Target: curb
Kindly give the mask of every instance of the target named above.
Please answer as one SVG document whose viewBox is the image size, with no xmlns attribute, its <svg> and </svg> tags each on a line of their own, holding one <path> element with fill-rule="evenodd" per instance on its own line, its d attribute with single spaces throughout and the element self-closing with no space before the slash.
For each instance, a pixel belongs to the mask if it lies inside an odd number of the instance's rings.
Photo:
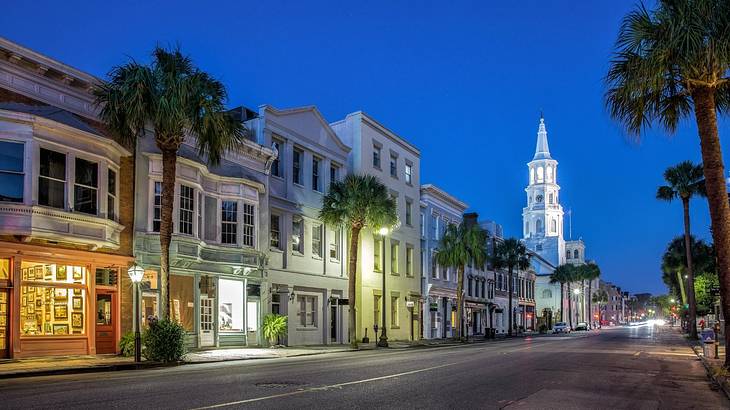
<svg viewBox="0 0 730 410">
<path fill-rule="evenodd" d="M 161 367 L 171 367 L 181 365 L 177 363 L 168 364 L 153 362 L 144 362 L 140 363 L 128 363 L 108 365 L 87 366 L 69 367 L 56 369 L 20 371 L 15 373 L 0 373 L 0 379 L 10 379 L 32 377 L 52 376 L 57 375 L 78 374 L 102 372 L 130 370 L 136 370 Z"/>
<path fill-rule="evenodd" d="M 712 371 L 712 366 L 704 356 L 701 347 L 690 343 L 690 347 L 692 350 L 700 360 L 704 367 L 707 375 L 711 380 L 717 384 L 724 393 L 729 400 L 730 398 L 730 382 L 727 377 L 718 376 L 714 375 Z"/>
</svg>

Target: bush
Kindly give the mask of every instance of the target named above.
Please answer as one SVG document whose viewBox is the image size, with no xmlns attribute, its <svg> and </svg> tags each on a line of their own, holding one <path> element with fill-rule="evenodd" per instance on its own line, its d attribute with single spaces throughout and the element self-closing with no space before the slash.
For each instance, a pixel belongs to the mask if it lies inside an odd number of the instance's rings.
<svg viewBox="0 0 730 410">
<path fill-rule="evenodd" d="M 275 314 L 269 314 L 264 317 L 261 329 L 264 337 L 269 341 L 270 345 L 275 345 L 278 337 L 283 336 L 287 333 L 288 324 L 288 320 L 287 316 Z"/>
<path fill-rule="evenodd" d="M 186 333 L 182 325 L 175 321 L 168 319 L 162 319 L 162 320 L 150 322 L 150 326 L 145 330 L 143 338 L 144 342 L 143 352 L 146 359 L 154 361 L 165 362 L 173 362 L 180 361 L 186 352 L 185 345 L 185 337 Z"/>
<path fill-rule="evenodd" d="M 548 329 L 548 328 L 546 324 L 541 324 L 538 329 L 540 334 L 544 334 L 547 333 Z"/>
<path fill-rule="evenodd" d="M 127 333 L 120 339 L 119 344 L 120 354 L 125 357 L 133 357 L 135 352 L 135 333 L 131 331 Z M 141 340 L 143 353 L 144 355 L 144 345 L 145 341 L 144 334 L 141 334 Z"/>
</svg>

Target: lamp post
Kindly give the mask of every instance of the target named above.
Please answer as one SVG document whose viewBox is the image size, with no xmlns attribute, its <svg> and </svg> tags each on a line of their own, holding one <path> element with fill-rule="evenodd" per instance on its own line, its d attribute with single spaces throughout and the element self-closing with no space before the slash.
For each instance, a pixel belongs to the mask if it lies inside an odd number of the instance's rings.
<svg viewBox="0 0 730 410">
<path fill-rule="evenodd" d="M 386 285 L 385 254 L 385 238 L 389 232 L 389 228 L 383 227 L 379 229 L 378 234 L 381 237 L 382 247 L 381 255 L 382 259 L 382 296 L 382 327 L 380 337 L 377 343 L 377 346 L 382 347 L 388 347 L 387 329 L 386 320 Z"/>
<path fill-rule="evenodd" d="M 576 305 L 576 315 L 580 316 L 581 311 L 580 306 L 581 308 L 580 302 L 580 298 L 579 300 L 578 295 L 581 293 L 580 290 L 581 289 L 575 288 L 573 290 L 574 296 L 575 294 L 577 304 Z M 571 322 L 571 329 L 573 325 Z"/>
<path fill-rule="evenodd" d="M 140 316 L 139 307 L 140 303 L 139 296 L 139 285 L 143 278 L 144 273 L 144 269 L 135 263 L 130 267 L 129 267 L 127 272 L 134 285 L 134 289 L 136 302 L 134 307 L 135 313 L 135 363 L 141 363 L 141 347 L 140 324 Z"/>
</svg>

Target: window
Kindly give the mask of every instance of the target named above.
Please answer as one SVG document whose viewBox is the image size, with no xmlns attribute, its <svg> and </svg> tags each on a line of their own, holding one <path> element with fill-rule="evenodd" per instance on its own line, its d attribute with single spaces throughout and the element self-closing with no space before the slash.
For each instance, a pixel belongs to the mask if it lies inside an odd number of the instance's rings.
<svg viewBox="0 0 730 410">
<path fill-rule="evenodd" d="M 503 278 L 502 274 L 497 274 L 497 289 L 502 290 L 503 288 Z"/>
<path fill-rule="evenodd" d="M 574 259 L 579 259 L 579 252 L 576 248 L 576 250 L 574 250 Z"/>
<path fill-rule="evenodd" d="M 437 240 L 438 240 L 438 218 L 435 214 L 431 216 L 431 221 L 432 239 Z"/>
<path fill-rule="evenodd" d="M 397 296 L 391 296 L 391 328 L 398 328 L 399 326 L 399 305 L 398 307 L 399 297 Z"/>
<path fill-rule="evenodd" d="M 292 246 L 292 251 L 302 254 L 303 252 L 303 233 L 304 235 L 303 219 L 299 216 L 292 216 L 292 232 L 291 236 Z"/>
<path fill-rule="evenodd" d="M 425 238 L 426 234 L 425 215 L 422 211 L 420 214 L 420 225 L 421 237 L 424 238 Z"/>
<path fill-rule="evenodd" d="M 204 196 L 202 192 L 198 192 L 198 196 L 197 219 L 198 236 L 202 239 L 204 237 L 203 222 L 203 215 L 202 215 L 204 204 Z"/>
<path fill-rule="evenodd" d="M 381 296 L 379 295 L 374 295 L 373 300 L 373 304 L 374 322 L 372 322 L 376 325 L 381 326 Z"/>
<path fill-rule="evenodd" d="M 398 274 L 399 272 L 399 245 L 396 241 L 395 243 L 391 243 L 391 273 L 394 274 Z"/>
<path fill-rule="evenodd" d="M 405 169 L 405 182 L 410 185 L 412 184 L 412 165 L 407 163 L 406 162 Z"/>
<path fill-rule="evenodd" d="M 314 224 L 312 227 L 312 255 L 322 258 L 322 225 L 318 224 Z"/>
<path fill-rule="evenodd" d="M 153 206 L 152 227 L 152 232 L 160 232 L 161 218 L 162 182 L 156 181 L 154 183 L 154 190 L 153 194 L 154 198 Z"/>
<path fill-rule="evenodd" d="M 390 160 L 390 173 L 391 177 L 397 178 L 397 156 L 392 154 L 391 153 Z"/>
<path fill-rule="evenodd" d="M 40 151 L 40 161 L 38 195 L 38 200 L 39 204 L 56 208 L 65 209 L 66 171 L 66 157 L 64 154 L 41 148 Z"/>
<path fill-rule="evenodd" d="M 557 221 L 554 219 L 552 219 L 551 222 L 551 231 L 552 233 L 556 233 L 557 231 Z"/>
<path fill-rule="evenodd" d="M 293 170 L 292 174 L 293 178 L 293 182 L 300 185 L 302 184 L 301 175 L 301 161 L 303 154 L 302 150 L 295 149 L 293 152 L 293 160 L 292 164 Z"/>
<path fill-rule="evenodd" d="M 537 234 L 541 234 L 544 233 L 543 224 L 542 220 L 541 219 L 537 219 L 535 223 L 535 229 Z"/>
<path fill-rule="evenodd" d="M 320 176 L 320 159 L 316 157 L 313 157 L 312 162 L 312 189 L 316 191 L 321 191 Z"/>
<path fill-rule="evenodd" d="M 486 286 L 485 283 L 486 283 L 483 279 L 481 282 L 481 296 L 482 298 L 486 298 L 485 287 Z"/>
<path fill-rule="evenodd" d="M 24 176 L 24 144 L 6 141 L 0 141 L 0 201 L 13 202 L 23 202 Z"/>
<path fill-rule="evenodd" d="M 566 250 L 566 257 L 567 259 L 571 259 L 571 252 L 570 250 Z"/>
<path fill-rule="evenodd" d="M 243 302 L 244 298 L 243 291 L 243 282 L 239 281 L 229 280 L 220 278 L 219 281 L 218 295 L 219 301 L 219 330 L 224 331 L 244 331 L 244 315 Z M 272 296 L 280 296 L 277 294 L 273 294 Z"/>
<path fill-rule="evenodd" d="M 537 182 L 542 183 L 544 179 L 544 171 L 543 167 L 538 167 L 537 170 Z"/>
<path fill-rule="evenodd" d="M 535 172 L 534 168 L 530 168 L 530 184 L 533 184 L 535 181 Z"/>
<path fill-rule="evenodd" d="M 221 243 L 226 244 L 236 244 L 237 242 L 237 202 L 235 201 L 221 201 Z"/>
<path fill-rule="evenodd" d="M 332 233 L 332 240 L 330 243 L 330 258 L 333 260 L 340 261 L 340 237 L 341 229 L 335 229 Z"/>
<path fill-rule="evenodd" d="M 73 209 L 77 212 L 81 212 L 89 214 L 96 215 L 98 210 L 97 201 L 98 179 L 98 164 L 76 157 L 75 162 L 74 206 Z"/>
<path fill-rule="evenodd" d="M 330 184 L 332 184 L 336 182 L 338 178 L 338 167 L 334 165 L 331 165 L 330 168 Z"/>
<path fill-rule="evenodd" d="M 243 203 L 243 222 L 242 245 L 252 247 L 255 245 L 255 206 L 251 204 Z"/>
<path fill-rule="evenodd" d="M 470 275 L 470 277 L 468 277 L 468 288 L 467 286 L 468 291 L 468 293 L 467 291 L 468 296 L 472 296 L 473 279 Z"/>
<path fill-rule="evenodd" d="M 272 214 L 270 220 L 270 247 L 276 249 L 280 249 L 280 216 Z"/>
<path fill-rule="evenodd" d="M 373 149 L 373 167 L 379 169 L 381 168 L 381 148 L 378 146 L 374 146 Z"/>
<path fill-rule="evenodd" d="M 442 275 L 442 279 L 448 281 L 449 279 L 449 268 L 446 266 L 440 266 Z"/>
<path fill-rule="evenodd" d="M 182 185 L 180 186 L 179 203 L 179 230 L 180 234 L 193 235 L 193 223 L 194 201 L 194 188 Z"/>
<path fill-rule="evenodd" d="M 111 220 L 116 220 L 116 214 L 117 192 L 117 183 L 116 172 L 110 169 L 108 170 L 107 187 L 107 218 Z"/>
<path fill-rule="evenodd" d="M 406 275 L 409 276 L 413 276 L 414 274 L 413 261 L 414 263 L 414 248 L 407 245 L 406 250 Z"/>
<path fill-rule="evenodd" d="M 281 141 L 273 140 L 272 144 L 273 148 L 277 151 L 278 154 L 276 158 L 272 163 L 271 170 L 271 174 L 274 176 L 281 177 L 280 160 L 282 155 L 281 148 Z"/>
<path fill-rule="evenodd" d="M 549 193 L 548 197 L 549 199 L 548 203 L 551 204 L 553 204 L 554 200 L 554 195 L 553 193 Z"/>
<path fill-rule="evenodd" d="M 437 280 L 438 276 L 438 267 L 436 259 L 436 253 L 432 251 L 431 266 L 431 277 Z"/>
<path fill-rule="evenodd" d="M 303 296 L 298 296 L 299 307 L 300 327 L 317 327 L 317 297 L 313 296 L 301 295 Z"/>
<path fill-rule="evenodd" d="M 405 203 L 406 207 L 406 211 L 405 215 L 406 223 L 408 226 L 412 226 L 412 200 L 408 199 L 406 199 Z"/>
<path fill-rule="evenodd" d="M 194 306 L 195 300 L 195 278 L 192 276 L 170 275 L 169 285 L 170 289 L 170 319 L 176 321 L 182 325 L 185 330 L 189 331 L 193 331 L 194 325 L 195 310 Z"/>
<path fill-rule="evenodd" d="M 383 256 L 382 253 L 383 240 L 376 236 L 374 239 L 373 252 L 373 264 L 374 268 L 373 268 L 375 272 L 383 272 L 382 259 Z"/>
</svg>

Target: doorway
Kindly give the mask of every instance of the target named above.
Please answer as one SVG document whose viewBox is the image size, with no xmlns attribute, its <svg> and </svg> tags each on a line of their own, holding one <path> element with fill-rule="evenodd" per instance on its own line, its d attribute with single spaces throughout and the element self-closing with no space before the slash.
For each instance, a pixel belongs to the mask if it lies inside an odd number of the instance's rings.
<svg viewBox="0 0 730 410">
<path fill-rule="evenodd" d="M 215 342 L 214 331 L 214 322 L 213 311 L 214 299 L 201 295 L 200 302 L 200 347 L 209 347 L 214 346 Z"/>
<path fill-rule="evenodd" d="M 9 298 L 9 291 L 6 289 L 0 289 L 0 358 L 5 358 L 9 357 L 9 334 L 8 330 L 9 322 L 9 308 L 8 304 Z"/>
<path fill-rule="evenodd" d="M 338 329 L 337 324 L 338 314 L 337 316 L 338 306 L 331 306 L 330 309 L 330 343 L 338 343 Z"/>
<path fill-rule="evenodd" d="M 115 314 L 115 305 L 116 293 L 111 291 L 97 289 L 96 294 L 95 307 L 96 316 L 95 321 L 96 354 L 109 354 L 116 353 Z"/>
</svg>

